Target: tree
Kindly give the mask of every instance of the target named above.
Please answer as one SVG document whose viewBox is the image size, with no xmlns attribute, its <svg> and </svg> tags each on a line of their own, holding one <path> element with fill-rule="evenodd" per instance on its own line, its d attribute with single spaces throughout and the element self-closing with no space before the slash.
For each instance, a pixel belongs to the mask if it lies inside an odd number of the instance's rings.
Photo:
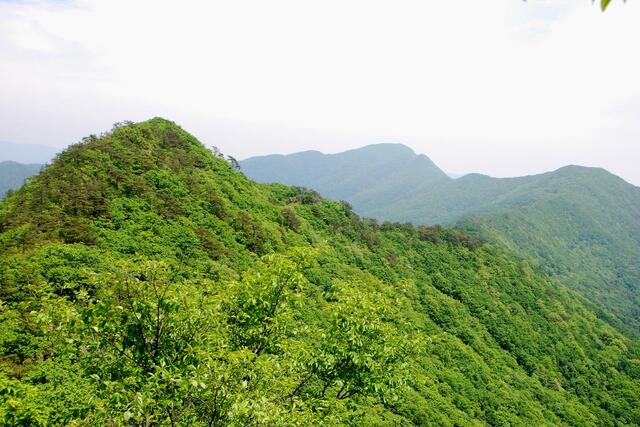
<svg viewBox="0 0 640 427">
<path fill-rule="evenodd" d="M 241 169 L 241 167 L 238 161 L 232 156 L 228 155 L 227 158 L 227 159 L 230 164 L 235 170 L 240 171 Z"/>
<path fill-rule="evenodd" d="M 230 298 L 226 305 L 227 321 L 231 329 L 231 339 L 236 347 L 245 347 L 257 355 L 274 350 L 280 336 L 287 327 L 287 320 L 291 321 L 291 304 L 294 299 L 299 299 L 298 288 L 304 279 L 296 263 L 280 255 L 270 255 L 262 258 L 261 265 L 257 270 L 246 273 L 241 282 L 231 288 Z"/>
<path fill-rule="evenodd" d="M 392 399 L 405 383 L 403 364 L 408 354 L 408 338 L 390 325 L 389 320 L 399 321 L 398 314 L 392 302 L 380 293 L 363 291 L 364 284 L 354 283 L 342 283 L 338 288 L 332 310 L 333 314 L 328 328 L 322 333 L 319 351 L 311 363 L 311 369 L 321 383 L 320 394 L 324 399 L 330 392 L 335 399 L 342 400 L 358 395 L 370 395 L 379 396 L 383 401 Z"/>
<path fill-rule="evenodd" d="M 287 227 L 295 231 L 298 231 L 301 224 L 301 222 L 292 208 L 288 207 L 283 207 L 282 212 L 284 223 Z"/>
</svg>

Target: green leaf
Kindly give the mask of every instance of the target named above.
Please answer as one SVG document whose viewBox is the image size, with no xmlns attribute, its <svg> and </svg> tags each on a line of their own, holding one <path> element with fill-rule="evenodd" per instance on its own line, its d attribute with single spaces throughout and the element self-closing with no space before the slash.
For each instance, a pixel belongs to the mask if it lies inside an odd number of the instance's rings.
<svg viewBox="0 0 640 427">
<path fill-rule="evenodd" d="M 601 8 L 603 12 L 607 7 L 609 4 L 611 0 L 601 0 Z"/>
</svg>

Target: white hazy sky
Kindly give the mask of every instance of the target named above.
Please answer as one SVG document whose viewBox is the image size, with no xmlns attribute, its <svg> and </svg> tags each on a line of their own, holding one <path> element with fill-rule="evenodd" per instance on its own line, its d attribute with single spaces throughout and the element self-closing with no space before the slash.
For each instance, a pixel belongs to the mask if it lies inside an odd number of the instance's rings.
<svg viewBox="0 0 640 427">
<path fill-rule="evenodd" d="M 310 149 L 334 152 L 378 142 L 402 142 L 427 155 L 449 173 L 481 172 L 496 176 L 511 176 L 548 171 L 567 164 L 601 166 L 640 186 L 640 0 L 614 0 L 605 14 L 588 0 L 467 0 L 447 1 L 425 0 L 218 1 L 104 0 L 0 1 L 0 140 L 63 146 L 89 134 L 108 129 L 113 122 L 163 116 L 177 122 L 205 142 L 239 158 L 268 153 L 286 153 Z"/>
</svg>

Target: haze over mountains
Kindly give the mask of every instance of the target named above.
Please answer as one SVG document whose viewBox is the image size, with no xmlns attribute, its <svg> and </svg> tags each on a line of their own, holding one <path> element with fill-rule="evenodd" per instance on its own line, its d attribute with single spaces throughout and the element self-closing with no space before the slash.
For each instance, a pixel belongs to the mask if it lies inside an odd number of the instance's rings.
<svg viewBox="0 0 640 427">
<path fill-rule="evenodd" d="M 0 0 L 0 427 L 640 427 L 640 54 L 640 0 L 294 1 Z"/>
<path fill-rule="evenodd" d="M 637 344 L 600 319 L 592 306 L 577 294 L 521 261 L 509 249 L 484 243 L 457 230 L 376 223 L 359 218 L 347 204 L 322 198 L 311 191 L 279 184 L 265 185 L 253 182 L 172 122 L 158 118 L 141 123 L 115 127 L 111 132 L 70 147 L 28 183 L 0 203 L 0 419 L 9 425 L 122 424 L 243 425 L 637 425 L 640 421 L 640 355 Z M 410 163 L 427 167 L 427 172 L 385 170 L 387 175 L 439 181 L 442 174 L 423 156 Z M 386 166 L 367 149 L 367 163 L 350 191 L 362 185 L 364 176 Z"/>
<path fill-rule="evenodd" d="M 366 216 L 370 212 L 408 197 L 421 187 L 430 185 L 448 178 L 426 155 L 417 155 L 408 147 L 398 144 L 378 144 L 333 155 L 325 155 L 316 151 L 308 151 L 285 156 L 277 155 L 251 158 L 241 162 L 242 170 L 250 177 L 260 182 L 277 182 L 311 188 L 330 198 L 349 201 L 359 213 Z"/>
<path fill-rule="evenodd" d="M 54 158 L 55 154 L 61 151 L 61 149 L 45 145 L 37 144 L 19 144 L 1 141 L 0 142 L 0 161 L 12 161 L 25 164 L 42 164 L 50 162 Z"/>
<path fill-rule="evenodd" d="M 581 293 L 602 310 L 601 314 L 633 336 L 640 334 L 640 189 L 602 169 L 570 166 L 549 173 L 516 178 L 493 178 L 485 175 L 471 174 L 455 179 L 449 177 L 424 155 L 416 155 L 410 148 L 397 144 L 381 144 L 332 155 L 308 152 L 284 156 L 277 155 L 251 158 L 241 162 L 244 173 L 260 182 L 279 182 L 311 188 L 328 197 L 347 200 L 362 215 L 384 221 L 455 225 L 486 239 L 498 242 L 528 258 L 537 266 Z"/>
</svg>

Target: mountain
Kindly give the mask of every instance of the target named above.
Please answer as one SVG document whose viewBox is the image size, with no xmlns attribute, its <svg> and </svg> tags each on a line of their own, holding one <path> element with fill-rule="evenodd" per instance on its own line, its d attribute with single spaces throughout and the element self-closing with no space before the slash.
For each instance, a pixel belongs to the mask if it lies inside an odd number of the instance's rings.
<svg viewBox="0 0 640 427">
<path fill-rule="evenodd" d="M 59 148 L 37 144 L 18 144 L 0 141 L 0 161 L 11 161 L 28 164 L 41 164 L 50 162 L 60 150 Z"/>
<path fill-rule="evenodd" d="M 352 163 L 343 163 L 344 175 L 330 188 L 325 183 L 333 177 L 333 172 L 325 172 L 323 155 L 316 153 L 313 161 L 304 162 L 304 170 L 315 171 L 303 180 L 297 167 L 297 155 L 279 157 L 277 162 L 271 162 L 269 157 L 249 159 L 241 163 L 246 175 L 262 182 L 280 182 L 312 188 L 329 197 L 342 197 L 354 206 L 355 211 L 365 216 L 385 221 L 412 222 L 418 224 L 447 224 L 461 227 L 477 236 L 503 245 L 531 260 L 536 266 L 589 299 L 600 311 L 600 315 L 631 336 L 640 338 L 640 189 L 601 169 L 571 166 L 544 174 L 514 178 L 495 178 L 478 174 L 469 174 L 457 179 L 440 176 L 425 185 L 423 181 L 403 178 L 433 173 L 435 166 L 424 167 L 424 171 L 405 170 L 412 167 L 410 156 L 418 163 L 419 155 L 407 156 L 399 180 L 393 180 L 397 198 L 389 195 L 384 178 L 398 163 L 386 160 L 389 154 L 373 145 L 360 150 L 369 154 L 366 159 L 351 155 Z M 349 171 L 359 170 L 367 165 L 366 177 L 363 173 L 354 174 L 361 184 L 361 192 L 342 192 L 341 182 L 350 182 Z M 376 199 L 366 201 L 368 194 Z M 326 155 L 330 158 L 341 155 Z"/>
<path fill-rule="evenodd" d="M 0 162 L 0 199 L 2 199 L 8 190 L 13 190 L 23 185 L 27 178 L 38 173 L 43 165 L 37 164 L 22 164 L 11 161 Z"/>
<path fill-rule="evenodd" d="M 634 337 L 640 337 L 640 189 L 601 169 L 569 166 L 552 173 L 529 179 L 527 185 L 510 194 L 490 209 L 461 218 L 457 225 L 476 235 L 504 245 L 534 259 L 537 266 L 553 277 L 562 281 L 605 310 L 600 314 Z"/>
<path fill-rule="evenodd" d="M 378 144 L 337 154 L 325 155 L 316 151 L 307 151 L 286 156 L 278 155 L 251 158 L 240 162 L 243 171 L 250 177 L 259 182 L 275 182 L 312 188 L 327 197 L 339 200 L 348 200 L 360 213 L 377 210 L 402 199 L 419 188 L 447 178 L 446 174 L 440 169 L 425 155 L 417 155 L 409 148 L 400 144 Z M 407 182 L 413 183 L 408 187 Z"/>
<path fill-rule="evenodd" d="M 151 425 L 631 425 L 640 423 L 640 351 L 634 343 L 600 319 L 583 298 L 535 270 L 508 251 L 452 229 L 376 223 L 359 218 L 347 204 L 324 199 L 312 191 L 278 184 L 263 185 L 253 182 L 172 122 L 157 118 L 141 123 L 115 127 L 111 132 L 70 147 L 38 175 L 0 203 L 0 419 L 4 425 Z"/>
</svg>

